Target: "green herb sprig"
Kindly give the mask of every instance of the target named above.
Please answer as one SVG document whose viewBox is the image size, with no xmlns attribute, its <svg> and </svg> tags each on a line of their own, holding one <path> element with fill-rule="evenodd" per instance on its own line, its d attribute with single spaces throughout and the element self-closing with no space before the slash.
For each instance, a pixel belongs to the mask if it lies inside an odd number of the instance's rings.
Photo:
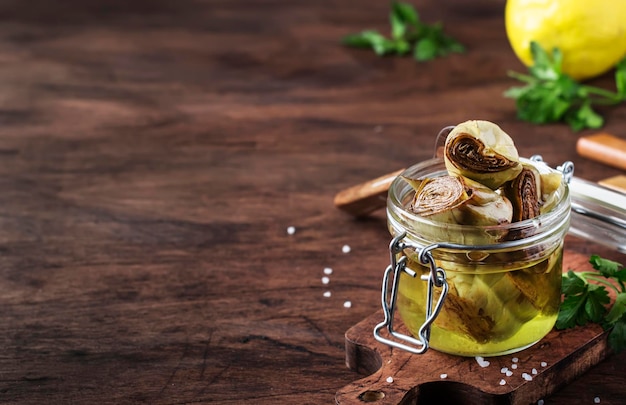
<svg viewBox="0 0 626 405">
<path fill-rule="evenodd" d="M 563 277 L 562 290 L 564 297 L 556 323 L 556 329 L 562 329 L 571 328 L 577 325 L 584 325 L 591 322 L 601 324 L 605 330 L 611 330 L 608 336 L 608 343 L 613 350 L 618 352 L 626 348 L 626 267 L 614 261 L 602 258 L 597 255 L 592 255 L 589 260 L 596 272 L 575 272 L 571 270 Z M 610 299 L 607 288 L 614 290 L 616 294 L 615 303 L 609 308 Z"/>
<path fill-rule="evenodd" d="M 347 46 L 373 49 L 376 54 L 380 56 L 392 54 L 405 55 L 411 53 L 417 61 L 427 61 L 439 57 L 445 56 L 453 52 L 462 53 L 466 49 L 463 45 L 443 32 L 443 27 L 441 23 L 437 23 L 430 25 L 423 23 L 420 19 L 418 13 L 411 4 L 399 2 L 392 2 L 389 18 L 391 27 L 391 34 L 390 39 L 374 30 L 366 30 L 356 34 L 347 35 L 342 39 L 342 43 Z"/>
<path fill-rule="evenodd" d="M 531 42 L 531 52 L 533 59 L 533 64 L 529 69 L 529 74 L 522 74 L 515 72 L 508 72 L 509 76 L 527 84 L 522 87 L 512 87 L 505 92 L 505 96 L 516 100 L 517 116 L 522 120 L 537 124 L 557 122 L 566 122 L 575 132 L 586 128 L 601 128 L 604 124 L 604 119 L 593 109 L 593 105 L 613 105 L 626 101 L 626 58 L 617 64 L 615 72 L 616 93 L 596 86 L 584 85 L 561 71 L 563 56 L 559 48 L 554 48 L 550 56 L 537 42 Z"/>
</svg>

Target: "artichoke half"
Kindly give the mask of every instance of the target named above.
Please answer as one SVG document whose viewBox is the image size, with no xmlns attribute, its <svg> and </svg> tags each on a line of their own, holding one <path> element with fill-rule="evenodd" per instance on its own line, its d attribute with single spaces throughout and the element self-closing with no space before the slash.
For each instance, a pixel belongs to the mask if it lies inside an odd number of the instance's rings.
<svg viewBox="0 0 626 405">
<path fill-rule="evenodd" d="M 518 176 L 503 187 L 503 192 L 511 202 L 513 207 L 513 221 L 516 222 L 534 218 L 542 213 L 549 211 L 556 203 L 556 196 L 555 192 L 561 184 L 562 175 L 557 172 L 542 174 L 533 166 L 529 164 L 522 164 L 522 170 Z"/>
<path fill-rule="evenodd" d="M 508 181 L 512 180 L 521 172 L 522 168 L 517 150 L 510 136 L 495 124 L 487 121 L 473 120 L 459 124 L 451 131 L 446 140 L 444 148 L 444 161 L 449 174 L 457 174 L 479 182 L 495 190 Z"/>
<path fill-rule="evenodd" d="M 410 209 L 413 213 L 437 222 L 465 225 L 486 226 L 503 224 L 511 222 L 513 212 L 511 204 L 507 198 L 477 182 L 458 176 L 443 175 L 439 177 L 423 179 L 424 180 L 404 179 L 415 188 L 415 194 Z"/>
</svg>

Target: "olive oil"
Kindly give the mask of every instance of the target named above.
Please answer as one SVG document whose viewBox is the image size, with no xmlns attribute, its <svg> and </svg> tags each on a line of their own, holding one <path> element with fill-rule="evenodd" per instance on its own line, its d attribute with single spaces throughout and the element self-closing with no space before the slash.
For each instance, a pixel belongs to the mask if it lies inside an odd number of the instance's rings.
<svg viewBox="0 0 626 405">
<path fill-rule="evenodd" d="M 493 356 L 515 352 L 531 346 L 547 334 L 555 325 L 561 297 L 562 244 L 540 261 L 523 263 L 517 268 L 500 269 L 487 263 L 479 272 L 470 273 L 453 271 L 459 263 L 441 262 L 436 264 L 446 270 L 449 291 L 442 308 L 431 328 L 430 347 L 443 352 L 468 356 Z M 419 276 L 430 271 L 409 256 L 408 267 L 419 274 L 414 278 L 402 273 L 398 289 L 398 311 L 404 323 L 411 333 L 417 336 L 420 327 L 425 320 L 426 284 Z M 434 301 L 439 298 L 437 291 Z"/>
</svg>

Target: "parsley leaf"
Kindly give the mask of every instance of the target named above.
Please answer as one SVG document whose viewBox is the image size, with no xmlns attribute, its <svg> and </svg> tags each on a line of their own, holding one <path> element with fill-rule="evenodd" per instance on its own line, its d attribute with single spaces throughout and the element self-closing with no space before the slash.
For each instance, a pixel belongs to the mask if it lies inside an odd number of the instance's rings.
<svg viewBox="0 0 626 405">
<path fill-rule="evenodd" d="M 609 334 L 608 339 L 609 346 L 615 351 L 619 352 L 626 349 L 626 317 L 623 317 L 613 325 L 613 328 Z"/>
<path fill-rule="evenodd" d="M 622 97 L 626 97 L 626 58 L 617 64 L 616 69 L 615 77 L 616 83 L 616 87 L 619 93 Z"/>
<path fill-rule="evenodd" d="M 562 292 L 567 295 L 578 295 L 586 292 L 587 284 L 585 280 L 581 277 L 571 270 L 569 270 L 567 274 L 563 276 L 562 285 Z"/>
<path fill-rule="evenodd" d="M 398 41 L 391 40 L 375 31 L 369 30 L 356 34 L 347 36 L 343 38 L 343 43 L 355 47 L 368 48 L 372 48 L 378 56 L 398 52 L 402 47 L 401 45 L 396 43 Z"/>
<path fill-rule="evenodd" d="M 443 26 L 439 23 L 429 25 L 422 22 L 418 13 L 411 4 L 399 2 L 392 2 L 389 18 L 391 29 L 391 38 L 387 37 L 374 30 L 366 30 L 359 33 L 345 36 L 342 40 L 343 45 L 361 48 L 371 48 L 379 56 L 391 54 L 404 55 L 411 53 L 417 61 L 425 61 L 444 56 L 454 52 L 461 53 L 465 51 L 465 46 L 443 32 Z"/>
<path fill-rule="evenodd" d="M 608 338 L 609 346 L 617 352 L 626 349 L 626 288 L 623 283 L 626 279 L 626 268 L 617 262 L 602 258 L 597 255 L 592 255 L 589 261 L 596 272 L 575 272 L 570 270 L 562 277 L 562 292 L 564 297 L 555 326 L 559 329 L 573 328 L 577 325 L 584 325 L 591 322 L 601 324 L 605 330 L 611 329 Z M 616 294 L 615 301 L 609 309 L 610 299 L 607 288 L 614 290 Z"/>
<path fill-rule="evenodd" d="M 613 277 L 617 278 L 622 281 L 626 281 L 626 269 L 620 263 L 610 260 L 602 258 L 597 255 L 592 255 L 589 261 L 592 265 L 594 269 L 598 270 L 603 276 L 609 278 Z"/>
<path fill-rule="evenodd" d="M 618 321 L 626 312 L 626 293 L 621 293 L 617 295 L 615 302 L 606 317 L 606 321 L 609 323 L 613 323 Z"/>
<path fill-rule="evenodd" d="M 588 284 L 588 293 L 585 305 L 585 312 L 588 320 L 595 323 L 600 323 L 607 312 L 605 305 L 611 302 L 608 293 L 605 287 L 592 284 Z"/>
<path fill-rule="evenodd" d="M 599 128 L 603 126 L 605 120 L 593 109 L 593 105 L 611 105 L 626 101 L 626 58 L 616 65 L 615 78 L 617 92 L 612 92 L 602 88 L 588 85 L 583 85 L 561 71 L 563 56 L 559 48 L 553 48 L 551 55 L 543 49 L 538 43 L 533 41 L 530 45 L 534 64 L 528 68 L 529 75 L 509 71 L 509 76 L 525 83 L 523 87 L 512 87 L 505 92 L 504 96 L 515 100 L 518 118 L 522 120 L 537 124 L 560 122 L 566 122 L 575 132 L 587 128 Z"/>
<path fill-rule="evenodd" d="M 579 325 L 584 325 L 590 322 L 600 322 L 606 312 L 605 304 L 610 302 L 607 290 L 602 286 L 590 284 L 580 275 L 570 270 L 563 278 L 562 291 L 565 296 L 558 316 L 556 325 L 558 329 L 570 328 Z"/>
<path fill-rule="evenodd" d="M 410 4 L 397 2 L 392 2 L 392 10 L 389 17 L 392 30 L 392 38 L 404 38 L 408 30 L 409 26 L 417 26 L 419 23 L 419 17 L 417 12 Z"/>
</svg>

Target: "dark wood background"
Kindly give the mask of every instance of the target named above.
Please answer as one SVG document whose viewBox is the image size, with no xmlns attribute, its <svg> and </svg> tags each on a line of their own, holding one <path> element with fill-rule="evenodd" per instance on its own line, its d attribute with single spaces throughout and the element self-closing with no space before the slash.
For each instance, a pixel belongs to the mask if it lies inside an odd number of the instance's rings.
<svg viewBox="0 0 626 405">
<path fill-rule="evenodd" d="M 388 236 L 383 213 L 357 221 L 333 208 L 333 196 L 341 189 L 430 157 L 438 129 L 470 119 L 492 119 L 514 137 L 521 155 L 542 154 L 552 165 L 573 159 L 577 175 L 592 181 L 619 174 L 618 170 L 576 156 L 575 140 L 590 131 L 574 133 L 564 125 L 535 126 L 516 119 L 513 101 L 501 97 L 504 90 L 516 83 L 506 76 L 507 69 L 524 71 L 508 45 L 504 29 L 502 0 L 413 1 L 426 22 L 443 21 L 448 32 L 466 44 L 468 53 L 417 65 L 411 58 L 378 58 L 371 51 L 348 49 L 339 44 L 340 37 L 369 27 L 387 32 L 388 1 L 186 0 L 2 0 L 0 10 L 0 402 L 26 404 L 57 403 L 131 403 L 310 404 L 333 403 L 336 390 L 361 377 L 344 366 L 344 331 L 379 309 L 380 281 L 388 259 Z M 590 403 L 599 395 L 603 404 L 624 403 L 624 354 L 609 358 L 545 403 Z M 602 110 L 607 120 L 604 130 L 623 137 L 626 132 L 626 105 Z M 584 253 L 602 252 L 623 262 L 626 257 L 571 238 L 567 246 Z M 321 283 L 325 266 L 333 269 L 328 286 Z M 611 87 L 610 74 L 593 83 Z"/>
</svg>

